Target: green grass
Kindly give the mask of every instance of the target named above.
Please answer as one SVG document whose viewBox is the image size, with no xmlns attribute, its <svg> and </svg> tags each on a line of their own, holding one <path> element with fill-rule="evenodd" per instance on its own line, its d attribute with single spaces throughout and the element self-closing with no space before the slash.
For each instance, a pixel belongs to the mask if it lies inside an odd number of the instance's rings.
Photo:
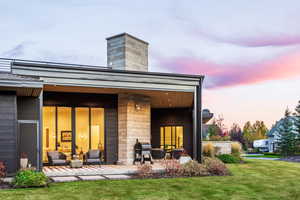
<svg viewBox="0 0 300 200">
<path fill-rule="evenodd" d="M 98 200 L 105 199 L 117 200 L 121 199 L 132 200 L 140 199 L 141 200 L 181 200 L 198 199 L 206 200 L 210 199 L 215 200 L 237 200 L 260 199 L 277 200 L 281 199 L 290 200 L 295 200 L 300 199 L 300 163 L 291 163 L 280 161 L 248 160 L 246 164 L 234 164 L 228 165 L 234 176 L 220 177 L 205 177 L 166 179 L 130 180 L 112 181 L 99 181 L 83 182 L 61 183 L 52 184 L 49 188 L 19 189 L 13 190 L 0 190 L 0 199 L 5 200 L 9 199 L 14 200 L 22 199 L 39 200 L 49 199 L 58 200 L 68 199 L 77 200 L 81 199 L 88 200 Z"/>
<path fill-rule="evenodd" d="M 281 158 L 281 156 L 279 155 L 249 155 L 249 154 L 244 157 L 251 157 L 249 158 L 254 157 L 257 158 L 255 157 L 260 158 Z"/>
</svg>

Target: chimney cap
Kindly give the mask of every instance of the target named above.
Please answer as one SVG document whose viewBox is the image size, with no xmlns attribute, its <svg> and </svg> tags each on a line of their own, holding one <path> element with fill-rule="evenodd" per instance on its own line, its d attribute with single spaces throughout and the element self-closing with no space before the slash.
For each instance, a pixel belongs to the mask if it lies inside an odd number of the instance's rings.
<svg viewBox="0 0 300 200">
<path fill-rule="evenodd" d="M 149 43 L 136 37 L 125 32 L 123 33 L 117 34 L 106 38 L 106 40 L 108 40 L 119 37 L 126 36 L 130 37 L 143 43 L 147 45 L 149 45 Z"/>
</svg>

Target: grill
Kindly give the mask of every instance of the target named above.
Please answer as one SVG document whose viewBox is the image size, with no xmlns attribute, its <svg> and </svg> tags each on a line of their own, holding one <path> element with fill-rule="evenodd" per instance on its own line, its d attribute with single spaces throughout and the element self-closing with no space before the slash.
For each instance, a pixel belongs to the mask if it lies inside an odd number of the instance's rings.
<svg viewBox="0 0 300 200">
<path fill-rule="evenodd" d="M 144 165 L 145 161 L 149 161 L 152 165 L 153 161 L 152 163 L 151 148 L 152 150 L 151 144 L 147 143 L 141 143 L 137 140 L 135 145 L 134 146 L 134 151 L 135 155 L 134 156 L 134 160 L 133 164 L 137 163 L 135 162 L 139 162 Z"/>
</svg>

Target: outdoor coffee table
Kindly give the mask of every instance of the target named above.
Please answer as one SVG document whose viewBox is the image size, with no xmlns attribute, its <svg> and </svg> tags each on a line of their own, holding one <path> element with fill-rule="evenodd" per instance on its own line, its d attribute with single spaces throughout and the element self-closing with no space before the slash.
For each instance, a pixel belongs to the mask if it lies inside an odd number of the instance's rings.
<svg viewBox="0 0 300 200">
<path fill-rule="evenodd" d="M 74 159 L 76 160 L 71 160 L 70 163 L 70 167 L 73 168 L 81 168 L 83 165 L 83 161 L 78 159 Z"/>
</svg>

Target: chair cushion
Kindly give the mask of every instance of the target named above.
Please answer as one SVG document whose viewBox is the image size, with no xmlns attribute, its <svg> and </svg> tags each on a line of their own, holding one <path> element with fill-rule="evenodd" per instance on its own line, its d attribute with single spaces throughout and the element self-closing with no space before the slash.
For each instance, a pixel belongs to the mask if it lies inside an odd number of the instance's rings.
<svg viewBox="0 0 300 200">
<path fill-rule="evenodd" d="M 89 163 L 100 163 L 100 159 L 99 158 L 97 159 L 87 159 L 86 161 Z"/>
<path fill-rule="evenodd" d="M 48 152 L 49 157 L 53 158 L 51 159 L 54 160 L 59 160 L 59 152 L 57 151 L 51 151 L 53 152 Z"/>
<path fill-rule="evenodd" d="M 92 159 L 96 159 L 100 157 L 100 151 L 98 150 L 89 150 L 89 158 Z"/>
<path fill-rule="evenodd" d="M 59 160 L 53 160 L 53 163 L 54 165 L 59 164 L 65 164 L 66 162 L 66 160 L 61 160 L 57 159 Z"/>
</svg>

